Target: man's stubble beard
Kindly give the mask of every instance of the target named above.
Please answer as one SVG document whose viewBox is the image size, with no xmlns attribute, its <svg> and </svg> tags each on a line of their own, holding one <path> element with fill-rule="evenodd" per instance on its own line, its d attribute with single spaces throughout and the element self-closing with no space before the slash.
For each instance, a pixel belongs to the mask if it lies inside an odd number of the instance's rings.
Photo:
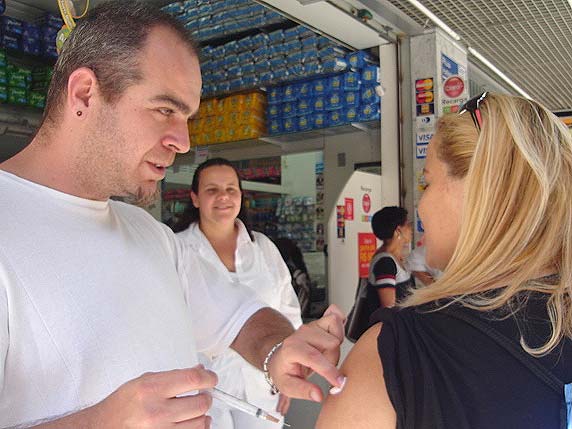
<svg viewBox="0 0 572 429">
<path fill-rule="evenodd" d="M 158 185 L 153 193 L 145 193 L 140 186 L 135 193 L 129 193 L 121 199 L 126 202 L 133 205 L 144 208 L 148 207 L 160 200 L 161 192 Z"/>
</svg>

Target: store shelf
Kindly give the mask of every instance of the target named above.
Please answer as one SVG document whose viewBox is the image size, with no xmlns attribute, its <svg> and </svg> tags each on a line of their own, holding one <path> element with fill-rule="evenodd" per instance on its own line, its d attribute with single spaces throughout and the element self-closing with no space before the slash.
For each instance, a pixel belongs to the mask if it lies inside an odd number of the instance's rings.
<svg viewBox="0 0 572 429">
<path fill-rule="evenodd" d="M 288 133 L 262 137 L 259 139 L 268 143 L 275 144 L 298 142 L 320 138 L 325 136 L 329 136 L 353 133 L 358 131 L 369 132 L 380 128 L 380 120 L 373 120 L 375 121 L 361 122 L 354 122 L 347 124 L 326 128 L 294 133 Z"/>
<path fill-rule="evenodd" d="M 370 133 L 380 128 L 380 121 L 378 120 L 363 122 L 354 122 L 347 124 L 326 128 L 310 130 L 310 131 L 264 136 L 257 139 L 253 139 L 223 143 L 208 145 L 191 147 L 191 152 L 195 152 L 199 148 L 207 148 L 210 153 L 216 153 L 241 150 L 266 146 L 275 146 L 277 150 L 284 152 L 301 152 L 319 150 L 323 149 L 324 141 L 324 137 L 359 132 L 363 132 Z M 178 164 L 184 164 L 183 156 L 178 157 Z"/>
</svg>

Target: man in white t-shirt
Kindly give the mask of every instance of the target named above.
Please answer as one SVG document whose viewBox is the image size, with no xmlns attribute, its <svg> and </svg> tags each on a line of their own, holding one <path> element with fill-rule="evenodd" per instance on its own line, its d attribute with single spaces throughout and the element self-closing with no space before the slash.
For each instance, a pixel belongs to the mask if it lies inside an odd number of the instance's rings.
<svg viewBox="0 0 572 429">
<path fill-rule="evenodd" d="M 0 165 L 0 338 L 0 428 L 22 425 L 46 428 L 204 428 L 210 424 L 205 414 L 211 403 L 210 394 L 184 395 L 214 387 L 217 375 L 197 365 L 197 350 L 213 354 L 230 346 L 259 369 L 267 360 L 270 380 L 288 396 L 321 401 L 321 390 L 304 379 L 311 369 L 321 374 L 332 384 L 340 387 L 342 379 L 335 366 L 343 333 L 341 312 L 332 307 L 325 317 L 296 331 L 282 315 L 261 305 L 237 290 L 230 291 L 224 302 L 209 302 L 209 294 L 192 283 L 193 269 L 180 263 L 186 259 L 172 232 L 137 207 L 109 199 L 115 195 L 140 201 L 151 200 L 175 155 L 189 150 L 187 120 L 198 111 L 201 83 L 197 51 L 182 25 L 155 9 L 132 2 L 115 2 L 95 8 L 72 32 L 55 67 L 43 123 L 28 148 Z"/>
</svg>

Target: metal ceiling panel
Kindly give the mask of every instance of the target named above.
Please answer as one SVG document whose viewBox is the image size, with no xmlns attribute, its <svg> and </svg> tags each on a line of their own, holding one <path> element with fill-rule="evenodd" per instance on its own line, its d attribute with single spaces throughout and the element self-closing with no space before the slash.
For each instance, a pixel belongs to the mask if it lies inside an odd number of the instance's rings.
<svg viewBox="0 0 572 429">
<path fill-rule="evenodd" d="M 461 36 L 464 42 L 478 51 L 520 86 L 526 92 L 552 110 L 572 109 L 572 9 L 567 0 L 421 0 L 421 3 Z M 432 27 L 433 23 L 406 0 L 386 0 L 424 27 Z"/>
</svg>

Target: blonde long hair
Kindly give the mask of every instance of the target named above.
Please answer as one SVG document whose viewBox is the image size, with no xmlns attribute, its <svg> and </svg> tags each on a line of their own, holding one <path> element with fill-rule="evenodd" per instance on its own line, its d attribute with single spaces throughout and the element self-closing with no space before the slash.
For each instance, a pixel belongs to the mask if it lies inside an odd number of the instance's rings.
<svg viewBox="0 0 572 429">
<path fill-rule="evenodd" d="M 436 141 L 437 157 L 447 165 L 450 177 L 465 178 L 465 195 L 459 240 L 442 277 L 429 287 L 415 290 L 403 306 L 412 306 L 452 297 L 464 306 L 483 311 L 493 310 L 505 306 L 524 291 L 536 291 L 549 294 L 547 308 L 552 327 L 551 335 L 547 342 L 538 348 L 530 348 L 522 338 L 522 347 L 530 354 L 540 356 L 549 352 L 565 337 L 572 338 L 572 137 L 564 125 L 547 109 L 535 102 L 517 97 L 494 94 L 489 94 L 481 106 L 482 130 L 478 132 L 469 114 L 444 116 L 437 124 Z M 559 279 L 535 279 L 541 273 L 559 272 Z M 501 287 L 495 295 L 485 292 Z"/>
</svg>

